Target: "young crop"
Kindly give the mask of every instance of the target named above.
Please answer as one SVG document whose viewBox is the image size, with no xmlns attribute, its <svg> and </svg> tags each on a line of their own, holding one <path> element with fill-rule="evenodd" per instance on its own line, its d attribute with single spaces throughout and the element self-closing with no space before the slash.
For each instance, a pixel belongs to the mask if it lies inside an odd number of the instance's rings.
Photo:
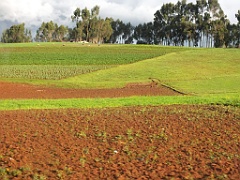
<svg viewBox="0 0 240 180">
<path fill-rule="evenodd" d="M 87 136 L 87 134 L 83 131 L 79 131 L 81 132 L 77 132 L 75 135 L 76 137 L 81 138 L 86 138 Z"/>
<path fill-rule="evenodd" d="M 85 167 L 86 159 L 85 157 L 81 157 L 79 160 L 81 165 L 81 167 Z"/>
<path fill-rule="evenodd" d="M 160 56 L 168 53 L 181 51 L 184 49 L 176 48 L 169 48 L 146 46 L 147 47 L 139 46 L 137 49 L 136 46 L 118 46 L 114 45 L 110 46 L 100 46 L 102 47 L 94 46 L 90 47 L 77 45 L 73 46 L 63 46 L 65 47 L 54 46 L 51 44 L 47 44 L 43 47 L 0 47 L 0 65 L 116 65 L 133 63 L 142 60 Z"/>
<path fill-rule="evenodd" d="M 83 74 L 89 73 L 100 70 L 110 68 L 115 66 L 99 65 L 70 65 L 0 65 L 0 77 L 5 78 L 17 78 L 32 79 L 53 80 L 58 80 Z"/>
<path fill-rule="evenodd" d="M 46 180 L 47 178 L 47 177 L 41 174 L 34 174 L 33 176 L 33 180 Z"/>
</svg>

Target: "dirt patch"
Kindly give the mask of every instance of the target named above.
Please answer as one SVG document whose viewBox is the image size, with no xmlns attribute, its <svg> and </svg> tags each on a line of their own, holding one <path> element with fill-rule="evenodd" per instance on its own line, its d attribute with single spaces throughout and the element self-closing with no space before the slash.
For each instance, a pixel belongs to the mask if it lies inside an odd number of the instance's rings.
<svg viewBox="0 0 240 180">
<path fill-rule="evenodd" d="M 12 83 L 4 82 L 0 82 L 0 99 L 30 99 L 34 98 L 45 99 L 71 98 L 100 98 L 111 97 L 109 98 L 117 97 L 140 96 L 156 96 L 160 95 L 164 96 L 181 95 L 181 94 L 169 88 L 162 86 L 151 85 L 147 84 L 130 84 L 123 88 L 109 89 L 71 89 L 49 88 L 24 84 Z"/>
<path fill-rule="evenodd" d="M 75 109 L 61 110 L 36 110 L 14 111 L 0 111 L 0 179 L 46 179 L 50 180 L 65 179 L 157 179 L 239 179 L 240 159 L 239 145 L 240 139 L 239 108 L 211 106 L 171 106 L 143 107 L 98 109 L 80 110 Z"/>
</svg>

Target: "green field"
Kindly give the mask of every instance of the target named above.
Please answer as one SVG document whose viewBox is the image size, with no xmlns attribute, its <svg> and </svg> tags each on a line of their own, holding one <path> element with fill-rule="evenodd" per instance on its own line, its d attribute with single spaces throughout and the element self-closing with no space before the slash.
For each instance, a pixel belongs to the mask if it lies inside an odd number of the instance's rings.
<svg viewBox="0 0 240 180">
<path fill-rule="evenodd" d="M 99 107 L 98 103 L 107 106 L 149 105 L 168 104 L 226 104 L 239 106 L 240 98 L 240 66 L 240 49 L 208 49 L 152 46 L 124 45 L 99 45 L 72 43 L 40 43 L 42 44 L 33 43 L 29 44 L 0 44 L 0 80 L 5 81 L 27 83 L 39 85 L 54 86 L 65 88 L 105 88 L 122 87 L 131 82 L 147 82 L 151 78 L 158 79 L 160 83 L 182 92 L 187 95 L 180 97 L 142 97 L 111 99 L 91 99 L 59 100 L 23 100 L 19 101 L 15 100 L 1 100 L 1 109 L 32 108 L 54 108 L 63 107 L 67 108 L 74 107 Z M 136 103 L 127 103 L 132 100 Z"/>
</svg>

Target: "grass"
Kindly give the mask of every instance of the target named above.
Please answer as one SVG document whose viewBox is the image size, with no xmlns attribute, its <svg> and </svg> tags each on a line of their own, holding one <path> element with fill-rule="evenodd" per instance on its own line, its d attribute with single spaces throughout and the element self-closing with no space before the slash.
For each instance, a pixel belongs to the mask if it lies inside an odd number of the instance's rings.
<svg viewBox="0 0 240 180">
<path fill-rule="evenodd" d="M 39 108 L 43 109 L 60 108 L 86 108 L 146 105 L 181 104 L 219 104 L 239 106 L 240 84 L 240 66 L 240 49 L 194 49 L 174 47 L 147 46 L 127 45 L 91 45 L 91 46 L 73 43 L 68 43 L 64 46 L 60 43 L 43 43 L 39 46 L 34 42 L 29 44 L 0 44 L 0 80 L 50 86 L 56 86 L 64 88 L 113 88 L 122 87 L 131 82 L 145 82 L 152 78 L 158 79 L 163 84 L 169 86 L 188 95 L 189 96 L 169 97 L 137 97 L 110 99 L 88 99 L 44 100 L 1 100 L 1 104 L 0 109 L 20 109 Z M 30 76 L 32 71 L 35 76 Z"/>
<path fill-rule="evenodd" d="M 240 81 L 240 50 L 224 49 L 197 49 L 195 50 L 191 50 L 167 54 L 167 55 L 131 64 L 123 65 L 113 68 L 105 70 L 68 78 L 62 80 L 58 83 L 68 84 L 68 86 L 91 87 L 121 87 L 130 82 L 140 82 L 149 81 L 149 78 L 156 78 L 162 83 L 187 94 L 204 94 L 227 93 L 240 93 L 240 83 L 235 83 Z"/>
<path fill-rule="evenodd" d="M 7 110 L 28 109 L 48 109 L 71 108 L 103 108 L 112 107 L 135 106 L 154 106 L 163 105 L 180 104 L 184 105 L 185 104 L 192 104 L 192 105 L 196 104 L 209 105 L 207 104 L 216 105 L 220 105 L 233 106 L 240 107 L 240 95 L 235 93 L 233 94 L 220 94 L 214 95 L 192 96 L 160 96 L 150 97 L 146 96 L 140 97 L 114 98 L 100 98 L 94 99 L 90 98 L 76 99 L 59 99 L 53 100 L 51 99 L 47 100 L 41 99 L 19 100 L 0 100 L 0 110 Z"/>
</svg>

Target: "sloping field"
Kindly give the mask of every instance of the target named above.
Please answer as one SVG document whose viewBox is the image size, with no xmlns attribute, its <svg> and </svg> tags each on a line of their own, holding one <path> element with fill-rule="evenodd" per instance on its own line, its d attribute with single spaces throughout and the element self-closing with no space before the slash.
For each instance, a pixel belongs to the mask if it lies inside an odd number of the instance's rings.
<svg viewBox="0 0 240 180">
<path fill-rule="evenodd" d="M 204 94 L 227 93 L 240 93 L 240 83 L 236 83 L 240 80 L 240 50 L 210 49 L 198 50 L 191 50 L 172 53 L 162 56 L 128 65 L 124 65 L 106 70 L 94 72 L 92 73 L 69 78 L 63 80 L 60 82 L 91 87 L 98 86 L 102 87 L 107 86 L 113 87 L 118 86 L 122 86 L 127 83 L 132 82 L 140 82 L 149 81 L 149 78 L 158 80 L 162 83 L 187 94 Z"/>
<path fill-rule="evenodd" d="M 90 46 L 78 44 L 67 44 L 65 47 L 60 44 L 42 44 L 38 46 L 34 44 L 28 47 L 17 45 L 14 47 L 0 47 L 0 67 L 1 71 L 0 76 L 2 80 L 28 83 L 69 88 L 117 88 L 126 86 L 127 83 L 151 82 L 152 78 L 160 83 L 171 87 L 186 94 L 199 94 L 239 93 L 240 89 L 239 83 L 235 83 L 240 80 L 240 51 L 237 49 L 194 49 L 169 47 L 124 45 L 122 46 L 116 45 Z"/>
<path fill-rule="evenodd" d="M 0 80 L 28 84 L 40 85 L 42 87 L 31 87 L 38 89 L 47 86 L 74 89 L 79 88 L 91 92 L 95 89 L 117 89 L 116 94 L 130 84 L 151 84 L 154 80 L 159 86 L 163 85 L 189 96 L 175 98 L 175 102 L 172 97 L 149 97 L 145 98 L 134 97 L 136 103 L 130 103 L 130 105 L 145 104 L 149 105 L 155 101 L 154 105 L 163 104 L 195 103 L 200 104 L 204 103 L 211 104 L 229 104 L 238 106 L 240 99 L 240 82 L 240 65 L 239 61 L 240 53 L 239 49 L 193 49 L 174 47 L 144 46 L 126 45 L 106 45 L 100 46 L 94 45 L 90 46 L 86 45 L 69 43 L 64 45 L 60 43 L 55 44 L 48 43 L 34 44 L 1 45 L 0 50 L 0 62 L 1 76 Z M 62 96 L 60 104 L 53 102 L 55 108 L 60 107 L 70 107 L 67 99 L 65 103 L 63 98 L 70 98 L 70 96 Z M 136 93 L 132 90 L 129 96 L 164 95 L 164 93 Z M 116 100 L 112 102 L 108 100 L 109 104 L 120 105 L 127 105 L 128 98 L 120 101 Z M 13 101 L 2 101 L 2 109 L 7 106 L 12 107 Z M 26 107 L 23 100 L 18 102 L 19 108 Z M 30 109 L 32 104 L 38 104 L 37 100 L 33 100 L 32 103 L 27 102 Z M 78 92 L 82 94 L 71 97 L 85 97 L 83 92 Z M 19 94 L 12 97 L 25 98 Z M 81 104 L 82 99 L 78 99 L 79 102 L 73 105 Z M 7 89 L 2 85 L 2 90 Z M 50 107 L 46 104 L 44 108 Z M 92 94 L 100 93 L 97 91 Z M 40 90 L 36 93 L 40 94 Z M 158 98 L 158 103 L 155 102 Z M 36 98 L 39 96 L 32 96 Z M 44 103 L 42 100 L 40 104 Z M 96 107 L 90 105 L 89 107 Z M 136 88 L 140 89 L 141 86 Z"/>
</svg>

